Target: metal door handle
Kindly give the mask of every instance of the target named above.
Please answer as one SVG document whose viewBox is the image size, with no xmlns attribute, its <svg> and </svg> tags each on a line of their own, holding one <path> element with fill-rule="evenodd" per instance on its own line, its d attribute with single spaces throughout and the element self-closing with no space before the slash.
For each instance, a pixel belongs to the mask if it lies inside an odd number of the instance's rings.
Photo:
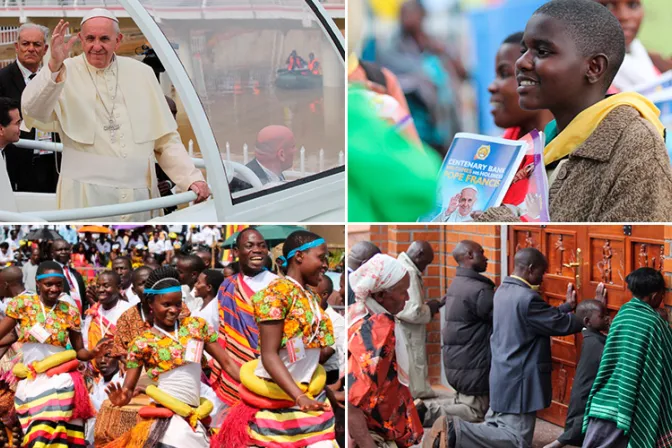
<svg viewBox="0 0 672 448">
<path fill-rule="evenodd" d="M 577 261 L 563 264 L 564 267 L 574 269 L 575 273 L 576 287 L 577 293 L 581 289 L 582 283 L 582 270 L 581 268 L 583 263 L 582 260 L 582 252 L 580 248 L 576 248 L 576 255 Z"/>
</svg>

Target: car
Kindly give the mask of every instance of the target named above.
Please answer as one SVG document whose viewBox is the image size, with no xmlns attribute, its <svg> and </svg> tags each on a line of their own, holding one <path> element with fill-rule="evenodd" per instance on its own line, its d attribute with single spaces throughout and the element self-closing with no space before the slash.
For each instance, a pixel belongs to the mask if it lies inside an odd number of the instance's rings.
<svg viewBox="0 0 672 448">
<path fill-rule="evenodd" d="M 1 221 L 58 221 L 103 220 L 143 211 L 155 210 L 154 222 L 284 222 L 313 221 L 332 222 L 345 220 L 345 53 L 343 36 L 318 0 L 260 0 L 232 3 L 220 0 L 197 2 L 148 2 L 136 0 L 118 0 L 121 7 L 110 7 L 120 20 L 122 32 L 131 29 L 121 45 L 135 50 L 139 58 L 154 52 L 165 72 L 158 75 L 165 93 L 175 90 L 178 106 L 178 129 L 198 167 L 204 171 L 213 194 L 208 201 L 194 205 L 195 193 L 186 192 L 139 202 L 57 211 L 55 194 L 17 192 L 16 196 L 19 212 L 0 211 Z M 294 131 L 297 144 L 294 166 L 284 172 L 284 181 L 264 184 L 247 165 L 253 159 L 256 134 L 261 128 L 271 124 L 285 125 Z M 320 61 L 321 73 L 295 89 L 277 79 L 287 73 L 286 60 L 292 49 L 306 56 L 313 52 Z M 68 7 L 68 2 L 57 2 L 73 24 L 93 6 Z M 20 141 L 18 145 L 29 150 L 38 149 L 62 151 L 60 143 Z M 235 176 L 252 187 L 233 193 L 228 185 Z M 167 214 L 158 212 L 176 205 L 184 206 Z"/>
</svg>

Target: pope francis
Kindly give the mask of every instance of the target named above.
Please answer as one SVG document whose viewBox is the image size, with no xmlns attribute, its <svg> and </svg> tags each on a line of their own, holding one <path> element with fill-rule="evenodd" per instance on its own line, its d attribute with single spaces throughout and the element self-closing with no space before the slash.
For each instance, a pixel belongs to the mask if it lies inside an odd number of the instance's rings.
<svg viewBox="0 0 672 448">
<path fill-rule="evenodd" d="M 154 167 L 155 159 L 172 180 L 184 191 L 192 190 L 198 194 L 197 203 L 209 198 L 210 191 L 200 171 L 196 169 L 182 143 L 164 96 L 151 68 L 133 59 L 114 55 L 122 40 L 117 18 L 105 9 L 95 8 L 82 19 L 80 33 L 65 43 L 65 37 L 69 24 L 61 20 L 54 30 L 51 41 L 51 55 L 47 70 L 43 69 L 27 86 L 22 95 L 22 110 L 26 126 L 60 134 L 64 148 L 59 182 L 57 190 L 58 209 L 79 208 L 136 201 L 159 196 Z M 115 217 L 110 220 L 142 222 L 156 216 L 161 212 L 155 211 Z M 70 49 L 79 38 L 85 51 L 80 56 L 69 58 Z"/>
</svg>

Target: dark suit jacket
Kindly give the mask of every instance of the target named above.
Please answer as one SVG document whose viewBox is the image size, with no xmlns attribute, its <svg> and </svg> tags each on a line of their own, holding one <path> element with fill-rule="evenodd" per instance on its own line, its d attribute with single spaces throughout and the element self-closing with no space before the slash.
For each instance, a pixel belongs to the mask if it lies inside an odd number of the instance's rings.
<svg viewBox="0 0 672 448">
<path fill-rule="evenodd" d="M 491 339 L 490 406 L 494 412 L 519 414 L 534 412 L 550 406 L 552 396 L 551 377 L 552 366 L 550 337 L 573 334 L 581 331 L 583 325 L 567 305 L 552 307 L 541 298 L 540 294 L 518 279 L 507 276 L 494 294 L 493 333 Z"/>
<path fill-rule="evenodd" d="M 14 191 L 28 191 L 55 192 L 56 186 L 57 174 L 53 155 L 39 156 L 48 160 L 40 170 L 49 170 L 49 173 L 35 172 L 33 165 L 33 151 L 17 148 L 11 143 L 4 150 L 8 174 Z M 25 83 L 22 73 L 16 61 L 15 61 L 0 70 L 0 96 L 10 98 L 20 102 Z M 20 138 L 34 140 L 37 132 L 33 129 L 29 132 L 21 132 Z"/>
<path fill-rule="evenodd" d="M 265 171 L 260 165 L 255 158 L 246 164 L 247 167 L 251 169 L 264 185 L 268 183 L 269 179 Z M 241 191 L 247 189 L 252 188 L 252 185 L 236 177 L 235 176 L 229 185 L 231 193 Z"/>
</svg>

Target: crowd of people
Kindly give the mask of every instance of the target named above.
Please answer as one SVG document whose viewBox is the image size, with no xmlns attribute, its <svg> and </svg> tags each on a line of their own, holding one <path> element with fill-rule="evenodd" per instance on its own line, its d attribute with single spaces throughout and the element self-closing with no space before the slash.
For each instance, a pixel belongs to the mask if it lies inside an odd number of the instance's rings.
<svg viewBox="0 0 672 448">
<path fill-rule="evenodd" d="M 666 222 L 672 219 L 667 203 L 672 195 L 672 171 L 659 110 L 648 98 L 632 90 L 656 79 L 672 67 L 672 61 L 647 51 L 637 37 L 644 15 L 642 0 L 550 0 L 539 7 L 529 19 L 525 28 L 505 38 L 497 52 L 494 80 L 489 87 L 491 112 L 497 126 L 503 129 L 503 137 L 516 140 L 535 129 L 545 133 L 544 163 L 548 178 L 549 220 L 568 222 Z M 364 14 L 361 1 L 353 1 L 349 10 L 349 106 L 349 219 L 356 221 L 415 221 L 439 205 L 447 217 L 455 209 L 450 198 L 437 199 L 439 163 L 460 124 L 443 105 L 460 90 L 450 80 L 461 80 L 461 66 L 445 47 L 423 30 L 424 10 L 421 1 L 408 0 L 401 9 L 398 32 L 388 46 L 377 50 L 377 61 L 360 61 L 357 55 Z M 520 211 L 508 206 L 492 207 L 484 211 L 471 206 L 463 214 L 463 220 L 498 222 L 521 221 Z M 402 182 L 386 183 L 371 173 L 394 173 Z M 528 178 L 531 174 L 522 164 L 514 182 Z"/>
<path fill-rule="evenodd" d="M 434 256 L 428 243 L 418 240 L 396 258 L 383 254 L 372 242 L 357 242 L 349 253 L 348 270 L 350 292 L 348 314 L 348 428 L 351 448 L 378 448 L 422 446 L 426 448 L 532 448 L 538 412 L 549 407 L 553 398 L 552 379 L 551 337 L 582 333 L 583 341 L 573 383 L 564 432 L 545 448 L 576 446 L 587 448 L 672 447 L 670 416 L 672 333 L 667 312 L 661 305 L 667 289 L 661 271 L 646 266 L 633 271 L 624 279 L 632 299 L 621 306 L 612 321 L 606 303 L 606 285 L 598 283 L 594 299 L 585 299 L 577 304 L 577 292 L 569 282 L 565 303 L 555 308 L 542 298 L 540 290 L 549 262 L 536 248 L 522 248 L 513 255 L 513 271 L 497 286 L 485 274 L 489 262 L 480 244 L 465 239 L 456 244 L 452 255 L 458 267 L 442 300 L 425 300 L 421 275 Z M 425 328 L 441 307 L 446 308 L 441 326 L 443 374 L 454 393 L 446 395 L 443 389 L 428 386 Z"/>
<path fill-rule="evenodd" d="M 156 72 L 147 64 L 133 58 L 117 55 L 123 38 L 117 17 L 106 9 L 93 8 L 81 20 L 79 34 L 68 36 L 70 23 L 62 21 L 52 30 L 34 23 L 23 24 L 18 30 L 18 38 L 15 44 L 16 60 L 0 70 L 0 147 L 7 164 L 0 169 L 0 210 L 14 212 L 20 211 L 14 192 L 56 193 L 56 207 L 60 209 L 81 208 L 130 202 L 170 195 L 176 192 L 192 191 L 196 193 L 196 204 L 210 197 L 210 190 L 201 171 L 195 167 L 177 131 L 177 105 L 173 99 L 163 95 Z M 285 174 L 293 165 L 297 151 L 294 133 L 287 127 L 270 123 L 260 129 L 246 165 L 265 188 L 286 182 Z M 63 143 L 63 152 L 57 156 L 52 152 L 40 149 L 26 149 L 15 145 L 19 139 Z M 316 75 L 322 73 L 320 64 L 312 52 L 307 63 L 294 53 L 288 60 L 291 71 L 300 68 Z M 171 208 L 109 217 L 108 221 L 144 222 L 160 214 L 175 211 Z M 254 187 L 249 181 L 236 174 L 230 178 L 229 190 L 233 193 Z M 73 46 L 81 41 L 83 53 L 72 58 Z"/>
<path fill-rule="evenodd" d="M 127 234 L 119 230 L 110 246 L 126 245 L 88 284 L 73 266 L 73 241 L 79 238 L 70 225 L 52 228 L 70 238 L 30 243 L 32 257 L 26 264 L 8 263 L 0 272 L 0 444 L 19 447 L 62 446 L 152 447 L 309 446 L 315 447 L 344 446 L 345 318 L 329 304 L 343 302 L 344 275 L 337 289 L 327 274 L 329 248 L 322 237 L 306 230 L 298 230 L 287 236 L 276 255 L 256 227 L 245 227 L 236 234 L 230 273 L 212 259 L 212 244 L 221 239 L 215 226 L 164 229 L 144 226 Z M 162 260 L 148 253 L 143 258 L 132 252 L 141 244 L 146 246 L 169 230 L 174 254 Z M 16 244 L 21 232 L 37 230 L 19 226 L 6 230 L 6 238 Z M 106 239 L 86 235 L 87 244 L 107 244 Z"/>
</svg>

